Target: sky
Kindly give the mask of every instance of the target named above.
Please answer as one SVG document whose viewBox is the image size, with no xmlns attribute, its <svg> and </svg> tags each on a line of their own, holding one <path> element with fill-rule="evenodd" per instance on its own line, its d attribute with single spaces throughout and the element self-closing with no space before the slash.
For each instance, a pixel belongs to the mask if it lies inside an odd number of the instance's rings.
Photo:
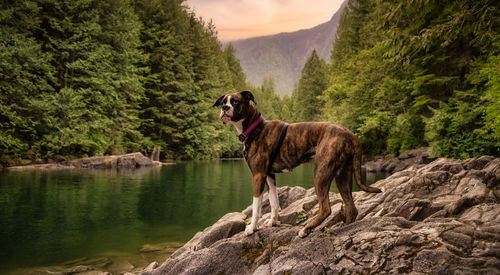
<svg viewBox="0 0 500 275">
<path fill-rule="evenodd" d="M 189 7 L 198 17 L 201 16 L 206 23 L 211 19 L 215 25 L 218 32 L 218 36 L 219 40 L 224 42 L 253 37 L 276 34 L 282 32 L 290 32 L 310 28 L 330 20 L 334 13 L 337 11 L 344 0 L 188 0 L 183 3 Z"/>
</svg>

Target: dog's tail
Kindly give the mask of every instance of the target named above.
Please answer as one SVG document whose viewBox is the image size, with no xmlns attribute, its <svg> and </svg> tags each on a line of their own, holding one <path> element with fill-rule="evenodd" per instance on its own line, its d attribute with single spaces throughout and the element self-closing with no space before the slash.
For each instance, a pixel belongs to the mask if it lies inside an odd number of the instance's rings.
<svg viewBox="0 0 500 275">
<path fill-rule="evenodd" d="M 353 162 L 354 170 L 354 174 L 357 184 L 363 191 L 373 193 L 379 193 L 382 191 L 378 188 L 374 187 L 365 185 L 362 180 L 361 171 L 362 153 L 361 146 L 358 141 L 356 142 L 355 143 L 355 152 Z"/>
</svg>

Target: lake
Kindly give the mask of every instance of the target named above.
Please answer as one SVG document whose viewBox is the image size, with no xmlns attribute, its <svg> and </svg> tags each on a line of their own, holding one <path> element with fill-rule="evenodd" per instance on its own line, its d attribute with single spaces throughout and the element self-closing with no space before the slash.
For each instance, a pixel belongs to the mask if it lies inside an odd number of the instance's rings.
<svg viewBox="0 0 500 275">
<path fill-rule="evenodd" d="M 170 242 L 186 242 L 197 232 L 212 224 L 227 212 L 243 211 L 252 201 L 251 174 L 244 160 L 216 160 L 210 161 L 189 162 L 159 167 L 133 170 L 68 170 L 46 171 L 37 170 L 23 171 L 0 171 L 0 274 L 23 267 L 55 265 L 78 258 L 115 254 L 135 254 L 143 245 Z M 308 163 L 298 167 L 292 172 L 277 175 L 277 186 L 301 186 L 308 188 L 313 187 L 313 163 Z M 381 175 L 371 175 L 368 184 L 385 176 Z M 336 193 L 336 186 L 332 185 L 331 191 Z M 353 190 L 360 190 L 354 183 Z"/>
</svg>

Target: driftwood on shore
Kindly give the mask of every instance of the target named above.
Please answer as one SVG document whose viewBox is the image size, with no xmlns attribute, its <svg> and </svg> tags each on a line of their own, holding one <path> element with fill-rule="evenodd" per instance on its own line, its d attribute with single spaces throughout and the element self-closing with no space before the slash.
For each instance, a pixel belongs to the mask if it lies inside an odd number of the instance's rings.
<svg viewBox="0 0 500 275">
<path fill-rule="evenodd" d="M 154 146 L 153 151 L 151 155 L 151 158 L 149 158 L 153 161 L 160 161 L 160 147 Z"/>
<path fill-rule="evenodd" d="M 158 161 L 154 161 L 146 157 L 140 152 L 121 155 L 101 156 L 77 159 L 68 161 L 64 161 L 56 163 L 42 164 L 9 167 L 8 169 L 16 170 L 29 169 L 70 169 L 74 168 L 95 169 L 123 168 L 128 169 L 134 169 L 140 167 L 150 167 L 163 165 Z"/>
</svg>

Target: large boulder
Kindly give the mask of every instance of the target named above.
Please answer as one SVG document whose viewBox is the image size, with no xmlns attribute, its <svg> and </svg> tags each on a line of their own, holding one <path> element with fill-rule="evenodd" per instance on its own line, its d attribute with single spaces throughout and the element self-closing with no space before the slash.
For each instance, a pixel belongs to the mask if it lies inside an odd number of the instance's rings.
<svg viewBox="0 0 500 275">
<path fill-rule="evenodd" d="M 429 163 L 435 159 L 430 156 L 428 147 L 421 148 L 409 150 L 402 152 L 399 156 L 395 158 L 391 156 L 379 156 L 370 161 L 365 162 L 364 165 L 368 172 L 398 172 L 413 166 L 421 167 L 421 166 Z"/>
<path fill-rule="evenodd" d="M 317 212 L 316 198 L 312 189 L 306 190 L 300 187 L 283 187 L 278 189 L 282 209 L 280 213 L 282 225 L 270 228 L 261 228 L 251 236 L 243 235 L 244 222 L 251 214 L 248 208 L 242 213 L 228 214 L 213 226 L 206 229 L 175 253 L 161 265 L 143 272 L 143 274 L 298 274 L 383 273 L 404 274 L 408 273 L 453 274 L 498 274 L 500 269 L 500 207 L 499 203 L 500 159 L 486 156 L 475 159 L 461 160 L 439 159 L 423 167 L 413 166 L 376 183 L 384 191 L 377 194 L 358 192 L 353 195 L 359 214 L 357 220 L 348 225 L 341 222 L 342 200 L 338 194 L 329 194 L 333 212 L 322 225 L 318 227 L 306 238 L 300 238 L 296 235 L 305 222 L 296 218 L 313 217 Z M 268 199 L 265 195 L 263 214 L 260 225 L 269 214 Z"/>
<path fill-rule="evenodd" d="M 155 166 L 156 164 L 150 159 L 146 157 L 140 152 L 135 152 L 137 153 L 132 153 L 123 155 L 101 156 L 96 157 L 92 157 L 74 160 L 67 162 L 67 165 L 77 168 L 125 168 L 129 169 L 139 167 Z"/>
<path fill-rule="evenodd" d="M 221 218 L 213 225 L 198 233 L 187 243 L 181 248 L 174 253 L 173 257 L 177 257 L 181 258 L 184 255 L 210 246 L 217 241 L 223 239 L 228 238 L 245 229 L 246 224 L 244 220 L 246 217 L 246 215 L 239 213 L 228 213 Z"/>
</svg>

